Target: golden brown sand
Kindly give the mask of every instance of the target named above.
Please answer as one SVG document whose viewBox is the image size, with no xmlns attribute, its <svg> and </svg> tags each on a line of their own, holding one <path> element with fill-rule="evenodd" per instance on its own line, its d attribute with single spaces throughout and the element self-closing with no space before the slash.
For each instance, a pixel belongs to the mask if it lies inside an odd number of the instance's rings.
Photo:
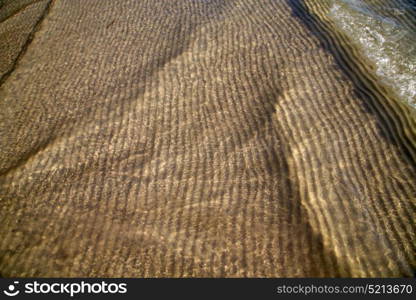
<svg viewBox="0 0 416 300">
<path fill-rule="evenodd" d="M 0 8 L 0 270 L 1 276 L 69 276 L 190 277 L 411 276 L 416 268 L 415 212 L 416 204 L 415 123 L 410 111 L 392 97 L 371 75 L 371 69 L 342 35 L 336 32 L 324 15 L 325 7 L 298 0 L 265 1 L 249 0 L 222 1 L 216 0 L 97 0 L 17 1 L 5 0 Z"/>
</svg>

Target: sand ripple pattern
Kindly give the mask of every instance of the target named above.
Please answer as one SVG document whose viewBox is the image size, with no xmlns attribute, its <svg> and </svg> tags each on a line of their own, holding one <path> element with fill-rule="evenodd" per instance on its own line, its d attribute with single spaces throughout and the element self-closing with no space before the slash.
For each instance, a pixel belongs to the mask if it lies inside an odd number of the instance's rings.
<svg viewBox="0 0 416 300">
<path fill-rule="evenodd" d="M 324 18 L 327 7 L 296 0 L 279 1 L 235 0 L 158 1 L 154 0 L 64 0 L 47 2 L 39 12 L 24 4 L 0 24 L 0 28 L 22 24 L 17 15 L 27 12 L 35 20 L 25 46 L 18 46 L 0 87 L 0 272 L 2 276 L 70 276 L 189 277 L 412 276 L 416 266 L 415 214 L 416 210 L 415 122 L 408 108 L 395 99 L 375 78 L 358 51 Z"/>
</svg>

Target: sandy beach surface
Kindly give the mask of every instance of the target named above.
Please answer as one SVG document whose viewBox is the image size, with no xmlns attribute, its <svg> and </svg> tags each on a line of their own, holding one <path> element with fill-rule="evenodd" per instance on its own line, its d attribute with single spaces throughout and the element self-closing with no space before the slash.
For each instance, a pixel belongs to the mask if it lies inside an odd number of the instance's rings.
<svg viewBox="0 0 416 300">
<path fill-rule="evenodd" d="M 416 266 L 416 130 L 414 114 L 372 75 L 372 67 L 326 17 L 326 1 L 276 0 L 159 0 L 2 0 L 0 8 L 0 276 L 79 277 L 369 277 L 413 276 Z"/>
</svg>

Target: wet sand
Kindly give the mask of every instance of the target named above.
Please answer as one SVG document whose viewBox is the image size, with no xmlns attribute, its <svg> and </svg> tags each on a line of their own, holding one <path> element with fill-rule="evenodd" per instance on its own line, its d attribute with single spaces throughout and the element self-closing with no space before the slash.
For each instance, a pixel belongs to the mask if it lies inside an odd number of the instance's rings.
<svg viewBox="0 0 416 300">
<path fill-rule="evenodd" d="M 414 114 L 374 78 L 371 67 L 325 17 L 325 7 L 298 0 L 266 1 L 245 0 L 237 1 L 165 1 L 107 0 L 20 1 L 20 6 L 5 0 L 0 8 L 0 270 L 1 276 L 154 277 L 370 277 L 411 276 L 416 268 L 416 158 Z"/>
</svg>

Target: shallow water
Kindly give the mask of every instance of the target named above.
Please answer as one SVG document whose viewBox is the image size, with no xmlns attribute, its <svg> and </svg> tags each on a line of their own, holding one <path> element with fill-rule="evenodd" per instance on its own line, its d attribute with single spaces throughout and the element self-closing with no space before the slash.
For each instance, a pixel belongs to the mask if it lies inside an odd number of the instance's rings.
<svg viewBox="0 0 416 300">
<path fill-rule="evenodd" d="M 409 109 L 379 83 L 368 61 L 329 16 L 334 5 L 345 6 L 331 0 L 249 0 L 137 1 L 133 0 L 63 1 L 6 0 L 0 14 L 0 277 L 412 277 L 416 266 L 415 216 L 416 212 L 416 118 L 410 118 Z M 378 5 L 369 8 L 383 16 L 394 19 L 394 14 Z M 411 33 L 412 18 L 398 18 Z"/>
<path fill-rule="evenodd" d="M 400 98 L 416 109 L 416 1 L 402 0 L 388 1 L 372 0 L 374 1 L 356 0 L 330 0 L 330 8 L 328 15 L 341 31 L 348 35 L 358 46 L 362 52 L 372 63 L 375 67 L 377 75 L 381 81 L 392 88 Z"/>
</svg>

